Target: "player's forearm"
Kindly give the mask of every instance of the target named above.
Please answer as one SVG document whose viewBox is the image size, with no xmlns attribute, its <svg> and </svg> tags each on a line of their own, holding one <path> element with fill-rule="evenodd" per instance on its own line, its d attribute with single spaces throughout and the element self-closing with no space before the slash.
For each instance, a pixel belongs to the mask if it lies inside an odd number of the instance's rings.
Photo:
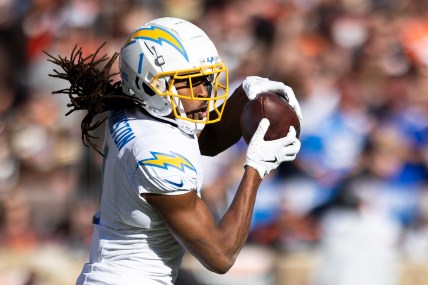
<svg viewBox="0 0 428 285">
<path fill-rule="evenodd" d="M 239 252 L 244 245 L 248 237 L 257 191 L 262 180 L 256 171 L 250 167 L 247 166 L 242 180 L 238 188 L 235 196 L 228 210 L 221 220 L 218 226 L 224 237 L 222 242 L 224 249 L 227 253 L 235 259 Z"/>
<path fill-rule="evenodd" d="M 243 108 L 248 99 L 244 91 L 240 85 L 233 93 L 227 101 L 225 107 L 222 118 L 219 122 L 206 125 L 204 129 L 199 136 L 199 145 L 202 154 L 208 156 L 214 156 L 230 147 L 237 142 L 238 142 L 241 137 L 240 122 L 240 115 Z"/>
<path fill-rule="evenodd" d="M 151 206 L 157 209 L 163 217 L 169 229 L 176 239 L 209 270 L 219 273 L 226 273 L 234 263 L 237 256 L 248 236 L 256 194 L 261 181 L 260 177 L 256 170 L 247 166 L 245 172 L 234 199 L 231 205 L 221 221 L 217 224 L 205 203 L 197 196 L 195 191 L 180 195 L 167 195 L 143 194 L 144 199 L 149 202 Z"/>
<path fill-rule="evenodd" d="M 215 226 L 202 238 L 196 238 L 197 235 L 192 235 L 192 240 L 187 242 L 187 249 L 209 270 L 222 274 L 227 272 L 233 265 L 240 251 L 246 242 L 249 232 L 250 226 L 257 190 L 260 184 L 261 179 L 257 172 L 252 167 L 247 167 L 243 178 L 230 207 L 217 226 Z"/>
</svg>

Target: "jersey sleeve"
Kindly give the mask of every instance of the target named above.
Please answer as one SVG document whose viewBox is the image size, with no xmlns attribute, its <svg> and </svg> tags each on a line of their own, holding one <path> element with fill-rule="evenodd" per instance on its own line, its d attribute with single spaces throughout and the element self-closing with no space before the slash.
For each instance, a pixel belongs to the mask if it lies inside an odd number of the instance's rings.
<svg viewBox="0 0 428 285">
<path fill-rule="evenodd" d="M 142 151 L 138 151 L 138 153 L 133 160 L 135 164 L 135 170 L 132 175 L 130 183 L 134 183 L 133 187 L 137 187 L 140 194 L 147 193 L 171 195 L 183 194 L 198 188 L 198 163 L 200 156 L 190 147 L 178 147 L 174 144 L 174 151 L 172 151 L 169 143 L 164 144 L 159 144 L 151 148 L 146 148 Z"/>
</svg>

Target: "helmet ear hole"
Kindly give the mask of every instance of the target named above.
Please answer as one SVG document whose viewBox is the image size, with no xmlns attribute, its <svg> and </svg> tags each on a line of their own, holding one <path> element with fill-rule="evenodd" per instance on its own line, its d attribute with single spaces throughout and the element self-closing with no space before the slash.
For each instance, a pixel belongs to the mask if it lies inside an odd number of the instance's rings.
<svg viewBox="0 0 428 285">
<path fill-rule="evenodd" d="M 135 81 L 135 86 L 138 87 L 136 88 L 140 90 L 139 78 L 140 77 L 136 76 Z"/>
<path fill-rule="evenodd" d="M 154 96 L 156 94 L 154 90 L 150 88 L 147 84 L 143 82 L 142 86 L 144 90 L 145 93 L 150 96 Z"/>
<path fill-rule="evenodd" d="M 154 90 L 151 89 L 146 83 L 142 82 L 141 86 L 146 94 L 150 96 L 154 96 L 156 94 Z M 135 79 L 135 85 L 139 91 L 141 89 L 140 86 L 140 78 L 137 76 Z"/>
</svg>

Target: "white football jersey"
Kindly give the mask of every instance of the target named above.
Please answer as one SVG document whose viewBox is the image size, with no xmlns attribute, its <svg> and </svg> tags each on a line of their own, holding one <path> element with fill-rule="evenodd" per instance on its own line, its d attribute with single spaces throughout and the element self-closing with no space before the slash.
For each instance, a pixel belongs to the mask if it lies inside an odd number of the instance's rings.
<svg viewBox="0 0 428 285">
<path fill-rule="evenodd" d="M 147 203 L 141 194 L 148 193 L 167 195 L 177 195 L 195 191 L 200 195 L 203 174 L 201 165 L 202 161 L 196 137 L 185 134 L 176 127 L 152 118 L 137 110 L 132 111 L 118 111 L 111 114 L 106 125 L 105 152 L 103 171 L 101 205 L 99 213 L 94 217 L 94 232 L 91 246 L 90 259 L 85 265 L 77 281 L 77 285 L 107 284 L 111 285 L 150 284 L 174 284 L 184 251 L 167 229 L 159 213 Z"/>
</svg>

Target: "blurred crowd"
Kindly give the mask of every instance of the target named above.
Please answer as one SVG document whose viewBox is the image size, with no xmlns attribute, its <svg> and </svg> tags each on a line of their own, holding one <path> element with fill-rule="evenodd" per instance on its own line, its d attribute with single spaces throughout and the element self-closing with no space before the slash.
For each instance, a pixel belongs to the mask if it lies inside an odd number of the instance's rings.
<svg viewBox="0 0 428 285">
<path fill-rule="evenodd" d="M 267 249 L 276 257 L 309 256 L 307 277 L 302 281 L 288 281 L 287 285 L 361 285 L 427 284 L 427 279 L 403 281 L 403 264 L 428 267 L 428 0 L 88 0 L 0 0 L 0 285 L 60 284 L 73 284 L 82 264 L 86 260 L 91 233 L 91 218 L 98 205 L 101 155 L 82 145 L 80 129 L 81 112 L 65 116 L 68 111 L 66 95 L 51 95 L 52 91 L 68 87 L 66 82 L 48 76 L 55 68 L 45 52 L 55 56 L 69 56 L 74 47 L 82 47 L 84 54 L 89 55 L 105 42 L 100 54 L 111 55 L 118 51 L 129 32 L 153 18 L 167 16 L 181 17 L 200 25 L 215 43 L 230 72 L 232 90 L 248 75 L 258 75 L 283 82 L 293 88 L 303 110 L 300 154 L 294 162 L 283 165 L 263 182 L 257 201 L 248 245 Z M 216 217 L 221 217 L 229 203 L 243 170 L 245 143 L 241 142 L 215 158 L 207 158 L 203 197 Z M 267 278 L 256 284 L 284 284 Z M 215 284 L 201 279 L 190 284 Z M 245 255 L 249 259 L 255 258 L 252 251 Z"/>
</svg>

